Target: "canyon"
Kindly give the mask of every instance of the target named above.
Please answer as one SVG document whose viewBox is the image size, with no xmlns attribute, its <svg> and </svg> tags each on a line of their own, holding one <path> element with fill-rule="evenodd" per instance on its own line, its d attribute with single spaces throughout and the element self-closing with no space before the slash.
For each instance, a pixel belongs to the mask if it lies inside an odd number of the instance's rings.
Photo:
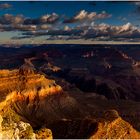
<svg viewBox="0 0 140 140">
<path fill-rule="evenodd" d="M 0 53 L 1 62 L 0 63 L 1 70 L 0 71 L 0 123 L 1 121 L 0 130 L 0 138 L 28 138 L 35 139 L 72 138 L 100 139 L 101 138 L 140 138 L 140 123 L 139 116 L 140 108 L 139 110 L 140 102 L 139 104 L 140 97 L 139 92 L 140 78 L 139 69 L 140 71 L 138 55 L 131 54 L 136 51 L 125 52 L 125 48 L 120 49 L 115 47 L 80 46 L 71 45 L 65 48 L 64 47 L 44 46 L 13 48 L 5 48 L 1 47 L 0 50 L 3 50 L 3 53 Z M 135 49 L 137 50 L 137 45 Z"/>
</svg>

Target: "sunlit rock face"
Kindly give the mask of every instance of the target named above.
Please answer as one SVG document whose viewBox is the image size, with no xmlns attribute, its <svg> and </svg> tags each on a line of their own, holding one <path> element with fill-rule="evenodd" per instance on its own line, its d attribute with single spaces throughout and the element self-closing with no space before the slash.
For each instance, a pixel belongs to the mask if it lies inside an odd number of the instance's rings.
<svg viewBox="0 0 140 140">
<path fill-rule="evenodd" d="M 102 118 L 100 118 L 99 122 L 98 120 L 98 125 L 96 129 L 97 130 L 96 132 L 91 134 L 89 138 L 90 139 L 136 139 L 140 138 L 140 132 L 139 132 L 133 128 L 133 126 L 121 118 L 116 110 L 107 110 L 109 111 L 105 111 L 103 114 L 104 117 Z"/>
<path fill-rule="evenodd" d="M 38 94 L 39 98 L 43 98 L 49 95 L 55 94 L 62 93 L 62 88 L 58 85 L 56 84 L 54 80 L 51 80 L 44 77 L 46 76 L 39 74 L 35 74 L 33 70 L 29 68 L 30 69 L 23 67 L 21 69 L 17 70 L 10 71 L 6 70 L 1 71 L 0 74 L 1 78 L 0 79 L 0 85 L 1 101 L 5 100 L 6 97 L 6 101 L 10 100 L 10 98 L 13 102 L 17 101 L 21 101 L 26 99 L 27 98 L 30 100 L 34 100 L 34 99 Z M 25 69 L 22 69 L 23 68 Z"/>
<path fill-rule="evenodd" d="M 98 125 L 97 131 L 98 129 L 98 131 L 91 136 L 90 139 L 139 139 L 140 137 L 140 133 L 133 128 L 129 123 L 125 121 L 120 117 L 116 119 L 111 122 L 100 122 Z"/>
<path fill-rule="evenodd" d="M 14 109 L 16 113 L 23 117 L 23 119 L 30 123 L 33 127 L 40 127 L 45 123 L 47 124 L 54 120 L 59 119 L 63 117 L 73 117 L 79 115 L 80 113 L 78 106 L 76 101 L 65 93 L 63 91 L 61 87 L 57 84 L 56 84 L 54 80 L 45 77 L 44 75 L 38 74 L 34 71 L 33 67 L 31 67 L 27 65 L 23 65 L 19 70 L 7 71 L 8 70 L 1 72 L 0 85 L 1 101 L 0 106 L 1 110 L 4 106 L 9 106 L 9 105 Z"/>
</svg>

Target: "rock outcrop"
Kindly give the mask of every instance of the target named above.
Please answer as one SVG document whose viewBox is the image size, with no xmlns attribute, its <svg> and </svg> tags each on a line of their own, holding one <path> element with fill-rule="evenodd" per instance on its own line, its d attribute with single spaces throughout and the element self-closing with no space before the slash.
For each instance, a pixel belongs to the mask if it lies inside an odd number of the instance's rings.
<svg viewBox="0 0 140 140">
<path fill-rule="evenodd" d="M 42 129 L 37 130 L 39 131 L 34 131 L 31 125 L 30 124 L 30 123 L 25 122 L 21 121 L 21 116 L 20 116 L 10 108 L 8 108 L 5 110 L 6 112 L 1 113 L 0 118 L 0 139 L 51 139 L 53 138 L 51 130 L 46 128 Z"/>
<path fill-rule="evenodd" d="M 105 120 L 98 123 L 98 125 L 97 132 L 90 136 L 90 139 L 139 139 L 140 137 L 140 132 L 136 131 L 131 125 L 120 117 L 116 118 L 114 120 L 110 121 Z"/>
<path fill-rule="evenodd" d="M 53 139 L 52 132 L 50 129 L 44 128 L 42 128 L 36 132 L 36 139 L 49 139 L 49 140 Z"/>
<path fill-rule="evenodd" d="M 36 138 L 35 133 L 34 133 L 32 128 L 30 124 L 28 123 L 22 122 L 24 121 L 14 122 L 14 121 L 7 118 L 5 118 L 3 119 L 1 115 L 0 118 L 0 139 L 34 139 Z"/>
<path fill-rule="evenodd" d="M 51 123 L 51 121 L 57 120 L 64 117 L 68 118 L 81 116 L 80 111 L 78 104 L 75 99 L 74 99 L 68 95 L 68 94 L 63 91 L 62 87 L 55 83 L 55 81 L 49 78 L 45 77 L 45 75 L 40 74 L 36 73 L 33 68 L 29 66 L 25 64 L 25 65 L 20 68 L 19 70 L 7 71 L 3 71 L 3 73 L 1 73 L 0 84 L 0 92 L 1 96 L 0 109 L 2 111 L 4 107 L 9 106 L 19 115 L 22 116 L 23 120 L 24 120 L 31 123 L 30 124 L 34 127 L 40 127 L 45 124 Z"/>
<path fill-rule="evenodd" d="M 139 139 L 140 137 L 140 133 L 133 128 L 129 123 L 125 121 L 121 118 L 119 118 L 110 123 L 106 124 L 100 124 L 99 127 L 99 131 L 92 137 L 90 138 L 94 139 L 92 138 L 96 139 L 100 138 L 105 139 Z"/>
</svg>

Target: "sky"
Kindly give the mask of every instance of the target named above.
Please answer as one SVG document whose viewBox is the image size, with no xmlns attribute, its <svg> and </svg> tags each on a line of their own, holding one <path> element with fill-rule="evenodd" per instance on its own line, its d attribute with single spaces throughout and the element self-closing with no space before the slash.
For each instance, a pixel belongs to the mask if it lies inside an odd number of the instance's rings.
<svg viewBox="0 0 140 140">
<path fill-rule="evenodd" d="M 80 42 L 114 42 L 140 42 L 140 2 L 132 2 L 124 1 L 126 2 L 112 1 L 52 1 L 0 1 L 0 44 L 9 44 L 14 43 L 23 44 L 36 43 L 34 44 L 47 43 L 58 43 L 56 42 L 64 43 L 71 42 L 69 43 Z"/>
</svg>

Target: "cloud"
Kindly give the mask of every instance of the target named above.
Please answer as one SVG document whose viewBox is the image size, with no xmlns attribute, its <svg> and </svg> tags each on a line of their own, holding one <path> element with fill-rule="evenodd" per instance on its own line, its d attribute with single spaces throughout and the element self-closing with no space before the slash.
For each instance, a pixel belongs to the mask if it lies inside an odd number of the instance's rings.
<svg viewBox="0 0 140 140">
<path fill-rule="evenodd" d="M 103 19 L 111 17 L 111 14 L 109 14 L 104 11 L 100 13 L 92 12 L 88 12 L 84 10 L 83 10 L 81 11 L 71 18 L 67 20 L 63 20 L 61 19 L 61 15 L 55 14 L 57 13 L 47 14 L 43 15 L 37 18 L 28 18 L 22 15 L 18 15 L 6 14 L 0 16 L 0 30 L 1 32 L 8 31 L 20 31 L 21 34 L 17 37 L 13 37 L 12 39 L 17 39 L 32 38 L 36 37 L 45 36 L 47 40 L 48 39 L 54 40 L 57 39 L 62 39 L 66 40 L 73 39 L 81 39 L 100 40 L 104 40 L 102 41 L 109 40 L 121 40 L 126 41 L 124 40 L 131 41 L 135 41 L 139 39 L 140 39 L 140 28 L 137 26 L 135 26 L 130 23 L 125 24 L 120 26 L 116 26 L 103 23 L 97 24 L 96 20 L 101 19 Z M 65 23 L 78 23 L 73 26 L 69 25 L 70 26 L 64 26 L 69 24 L 63 24 Z M 122 18 L 121 16 L 120 19 Z"/>
<path fill-rule="evenodd" d="M 12 5 L 7 3 L 2 3 L 4 4 L 0 4 L 0 9 L 8 9 L 12 7 Z"/>
<path fill-rule="evenodd" d="M 51 24 L 56 22 L 57 20 L 58 22 L 59 17 L 60 16 L 55 13 L 50 14 L 52 15 L 44 15 L 40 18 L 40 22 L 43 23 L 51 23 Z"/>
<path fill-rule="evenodd" d="M 72 29 L 70 27 L 67 31 L 67 29 L 56 29 L 42 30 L 35 31 L 31 32 L 33 31 L 30 32 L 30 31 L 22 34 L 25 35 L 27 35 L 36 36 L 34 37 L 38 36 L 42 36 L 46 35 L 51 36 L 80 36 L 82 31 L 84 30 L 74 29 L 76 28 Z"/>
<path fill-rule="evenodd" d="M 109 18 L 113 15 L 107 13 L 104 11 L 102 11 L 102 12 L 98 14 L 95 12 L 90 12 L 90 13 L 84 10 L 81 10 L 81 11 L 71 18 L 64 20 L 64 23 L 72 23 L 77 22 L 88 21 L 92 21 L 94 20 L 101 19 Z"/>
<path fill-rule="evenodd" d="M 84 31 L 84 34 L 83 32 L 82 37 L 90 39 L 100 37 L 109 38 L 110 40 L 115 39 L 113 40 L 118 40 L 123 38 L 125 42 L 125 39 L 129 40 L 133 39 L 140 38 L 140 30 L 139 28 L 134 26 L 130 23 L 126 23 L 128 24 L 125 24 L 121 26 L 114 26 L 106 24 L 102 24 L 96 25 L 92 28 L 90 28 Z"/>
<path fill-rule="evenodd" d="M 111 17 L 111 15 L 103 11 L 103 12 L 98 14 L 95 12 L 91 12 L 89 13 L 84 10 L 82 10 L 71 19 L 67 20 L 68 21 L 60 19 L 61 17 L 61 16 L 55 13 L 43 15 L 37 18 L 24 17 L 23 15 L 19 15 L 5 14 L 1 16 L 0 17 L 0 24 L 4 26 L 8 26 L 8 24 L 12 28 L 18 30 L 16 29 L 26 30 L 27 28 L 27 31 L 31 29 L 29 29 L 30 26 L 28 25 L 33 25 L 30 27 L 36 26 L 36 29 L 41 30 L 47 30 L 52 26 L 63 26 L 62 24 L 63 22 L 66 23 L 81 22 L 81 21 L 88 22 L 88 21 L 92 22 L 92 20 L 98 19 L 102 19 Z M 3 27 L 6 28 L 7 30 L 7 27 Z"/>
<path fill-rule="evenodd" d="M 35 30 L 37 31 L 31 30 L 22 34 L 24 38 L 27 37 L 29 37 L 48 36 L 47 38 L 51 40 L 62 39 L 66 40 L 73 39 L 88 39 L 104 41 L 112 40 L 117 41 L 135 41 L 139 39 L 140 39 L 140 30 L 138 27 L 134 26 L 130 23 L 125 24 L 121 26 L 116 26 L 110 25 L 103 23 L 101 24 L 92 24 L 89 26 L 81 25 L 71 28 L 73 27 L 66 26 L 62 29 L 47 28 L 49 29 L 47 30 Z"/>
<path fill-rule="evenodd" d="M 39 25 L 48 24 L 52 24 L 56 23 L 59 19 L 59 15 L 55 14 L 57 13 L 54 13 L 50 14 L 44 15 L 38 18 L 27 18 L 22 15 L 17 15 L 15 16 L 11 14 L 5 14 L 1 16 L 0 17 L 0 24 L 6 25 L 10 24 L 14 24 L 18 25 L 16 24 L 31 25 Z"/>
<path fill-rule="evenodd" d="M 20 31 L 34 31 L 38 28 L 37 27 L 36 25 L 15 25 L 17 26 L 13 26 L 12 25 L 13 29 Z"/>
<path fill-rule="evenodd" d="M 58 15 L 54 13 L 53 13 L 51 14 L 44 15 L 38 18 L 29 18 L 22 16 L 24 15 L 19 15 L 5 14 L 1 16 L 0 17 L 0 31 L 30 31 L 43 30 L 47 30 L 53 27 L 51 26 L 56 23 L 59 19 L 59 15 Z"/>
<path fill-rule="evenodd" d="M 18 15 L 14 16 L 11 14 L 4 14 L 4 15 L 0 17 L 0 24 L 6 25 L 11 24 L 22 24 L 24 20 L 24 19 L 23 15 Z"/>
<path fill-rule="evenodd" d="M 57 13 L 53 13 L 51 14 L 47 14 L 35 19 L 29 18 L 25 19 L 24 23 L 23 24 L 28 25 L 35 24 L 33 25 L 44 24 L 52 24 L 56 23 L 59 19 L 59 15 L 55 14 Z"/>
<path fill-rule="evenodd" d="M 119 16 L 118 19 L 124 22 L 126 22 L 128 19 L 125 17 Z"/>
</svg>

